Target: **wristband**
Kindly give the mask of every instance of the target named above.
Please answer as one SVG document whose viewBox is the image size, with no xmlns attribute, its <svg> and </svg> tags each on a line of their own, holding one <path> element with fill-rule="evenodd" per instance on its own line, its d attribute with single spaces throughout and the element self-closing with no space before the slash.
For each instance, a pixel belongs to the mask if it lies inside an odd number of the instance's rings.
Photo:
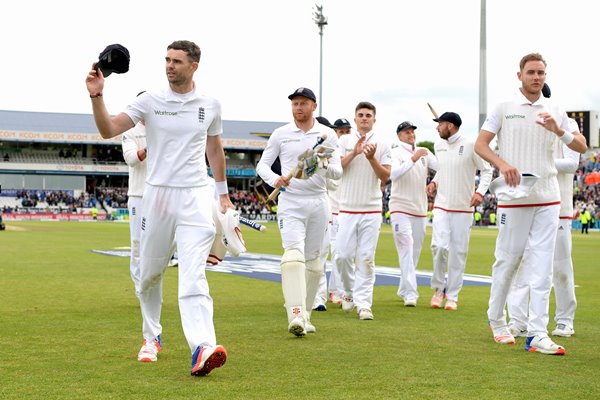
<svg viewBox="0 0 600 400">
<path fill-rule="evenodd" d="M 227 181 L 221 181 L 219 182 L 215 182 L 215 186 L 217 194 L 219 195 L 223 195 L 228 194 L 228 192 Z"/>
<path fill-rule="evenodd" d="M 571 132 L 568 132 L 565 130 L 563 135 L 559 137 L 562 142 L 567 145 L 571 144 L 573 141 L 575 137 Z"/>
<path fill-rule="evenodd" d="M 97 92 L 99 93 L 92 94 L 94 95 L 90 94 L 90 98 L 93 98 L 102 97 L 103 93 L 102 95 L 102 92 Z"/>
</svg>

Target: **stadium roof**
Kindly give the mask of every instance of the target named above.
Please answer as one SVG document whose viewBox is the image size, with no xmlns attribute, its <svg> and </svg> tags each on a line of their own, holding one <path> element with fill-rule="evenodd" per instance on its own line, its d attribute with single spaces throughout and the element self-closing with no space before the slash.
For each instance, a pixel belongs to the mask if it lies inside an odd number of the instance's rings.
<svg viewBox="0 0 600 400">
<path fill-rule="evenodd" d="M 109 144 L 120 143 L 120 137 L 107 140 L 101 138 L 94 122 L 93 116 L 89 114 L 55 113 L 0 110 L 0 141 L 52 142 L 57 143 L 82 143 Z M 223 120 L 224 133 L 222 137 L 225 149 L 260 150 L 264 149 L 268 136 L 277 128 L 285 124 L 284 122 L 236 121 Z"/>
</svg>

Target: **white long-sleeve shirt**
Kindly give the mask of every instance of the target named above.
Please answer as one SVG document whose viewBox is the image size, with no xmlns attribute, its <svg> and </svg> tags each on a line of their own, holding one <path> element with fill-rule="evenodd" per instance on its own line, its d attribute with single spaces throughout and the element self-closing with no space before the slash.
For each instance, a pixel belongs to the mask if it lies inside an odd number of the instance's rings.
<svg viewBox="0 0 600 400">
<path fill-rule="evenodd" d="M 344 169 L 341 181 L 338 189 L 339 209 L 340 213 L 344 212 L 353 213 L 369 213 L 382 212 L 383 205 L 382 200 L 382 194 L 380 186 L 380 181 L 364 154 L 361 153 L 354 158 Z M 364 144 L 377 143 L 377 148 L 374 156 L 381 165 L 387 165 L 391 166 L 392 162 L 389 142 L 380 133 L 368 132 Z M 359 132 L 352 132 L 341 137 L 339 141 L 339 145 L 342 157 L 354 151 L 355 146 L 360 137 Z"/>
<path fill-rule="evenodd" d="M 574 214 L 573 205 L 573 182 L 574 176 L 579 164 L 580 155 L 577 151 L 572 150 L 566 145 L 559 140 L 554 152 L 555 162 L 555 166 L 558 172 L 557 176 L 561 199 L 560 208 L 560 219 L 572 219 Z M 573 130 L 578 130 L 578 128 L 570 128 Z"/>
<path fill-rule="evenodd" d="M 146 162 L 139 159 L 138 151 L 146 148 L 146 133 L 145 126 L 141 123 L 139 123 L 131 129 L 125 132 L 122 136 L 122 148 L 124 159 L 129 168 L 128 196 L 138 197 L 142 197 L 143 193 L 147 170 Z"/>
<path fill-rule="evenodd" d="M 343 175 L 338 147 L 337 136 L 334 131 L 315 120 L 312 128 L 306 133 L 296 126 L 295 122 L 289 123 L 275 130 L 270 137 L 266 147 L 257 166 L 257 174 L 269 185 L 275 188 L 275 182 L 280 176 L 271 170 L 271 166 L 278 156 L 281 164 L 281 176 L 285 176 L 297 166 L 299 157 L 305 150 L 313 148 L 320 136 L 326 135 L 325 143 L 335 148 L 326 171 L 320 170 L 308 179 L 302 179 L 292 178 L 288 187 L 285 188 L 286 195 L 309 196 L 326 193 L 326 178 L 338 179 Z"/>
<path fill-rule="evenodd" d="M 392 148 L 391 193 L 389 207 L 392 214 L 398 212 L 414 216 L 426 217 L 427 211 L 427 195 L 425 190 L 428 173 L 428 169 L 438 170 L 438 160 L 428 149 L 426 156 L 420 158 L 415 162 L 411 161 L 416 149 L 411 145 L 400 141 L 399 144 Z"/>
<path fill-rule="evenodd" d="M 439 164 L 439 168 L 434 179 L 437 186 L 437 192 L 433 208 L 438 208 L 450 212 L 473 212 L 470 202 L 475 192 L 479 193 L 483 197 L 487 191 L 492 178 L 492 166 L 474 152 L 474 141 L 467 138 L 457 133 L 447 140 L 441 140 L 435 143 L 435 153 Z M 479 185 L 475 191 L 476 170 L 480 171 Z"/>
</svg>

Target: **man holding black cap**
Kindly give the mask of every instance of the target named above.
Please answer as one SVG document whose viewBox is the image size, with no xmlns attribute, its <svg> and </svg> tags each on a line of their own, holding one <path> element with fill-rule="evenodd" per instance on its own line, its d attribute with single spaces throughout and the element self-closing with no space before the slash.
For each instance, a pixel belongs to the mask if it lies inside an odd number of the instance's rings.
<svg viewBox="0 0 600 400">
<path fill-rule="evenodd" d="M 492 175 L 492 167 L 474 152 L 474 142 L 459 133 L 462 121 L 459 115 L 453 112 L 446 112 L 434 120 L 438 125 L 437 130 L 441 139 L 435 145 L 435 153 L 439 163 L 438 173 L 427 187 L 427 192 L 431 195 L 435 195 L 431 249 L 433 254 L 433 273 L 430 286 L 435 290 L 430 302 L 431 308 L 441 308 L 444 298 L 446 298 L 445 310 L 455 311 L 458 307 L 458 296 L 462 287 L 470 236 L 470 229 L 472 222 L 473 207 L 480 205 L 491 181 Z M 480 173 L 479 185 L 475 189 L 475 180 L 478 169 Z M 448 274 L 445 280 L 446 269 Z"/>
<path fill-rule="evenodd" d="M 281 261 L 281 271 L 282 287 L 288 319 L 288 331 L 297 336 L 303 336 L 307 333 L 315 333 L 316 329 L 310 320 L 313 303 L 324 271 L 320 258 L 320 252 L 329 219 L 326 179 L 339 179 L 342 174 L 336 136 L 332 129 L 321 124 L 312 116 L 317 106 L 316 98 L 312 90 L 300 87 L 287 97 L 291 100 L 293 121 L 275 130 L 269 139 L 257 167 L 257 174 L 269 185 L 276 188 L 285 187 L 279 196 L 278 205 L 278 221 L 284 252 Z M 271 165 L 278 156 L 281 162 L 281 176 L 271 170 Z M 309 166 L 299 171 L 294 170 L 300 165 Z M 323 162 L 323 157 L 327 158 L 327 162 Z"/>
<path fill-rule="evenodd" d="M 212 208 L 205 205 L 214 202 L 214 189 L 209 183 L 205 154 L 208 159 L 216 184 L 221 212 L 234 207 L 229 198 L 226 179 L 225 157 L 220 136 L 222 132 L 221 107 L 219 102 L 200 93 L 193 79 L 200 61 L 200 48 L 193 42 L 182 40 L 171 43 L 167 48 L 165 69 L 169 85 L 165 89 L 141 93 L 125 111 L 111 118 L 103 101 L 104 75 L 96 62 L 88 73 L 85 83 L 90 95 L 96 125 L 103 138 L 115 137 L 131 128 L 143 119 L 145 123 L 148 154 L 147 161 L 147 174 L 142 203 L 140 251 L 140 305 L 142 313 L 144 342 L 137 359 L 143 362 L 155 362 L 162 347 L 160 339 L 162 328 L 160 321 L 162 301 L 162 280 L 171 252 L 171 247 L 175 236 L 179 255 L 179 283 L 178 296 L 183 330 L 192 354 L 191 375 L 202 376 L 223 365 L 227 356 L 225 348 L 217 344 L 213 321 L 213 305 L 205 273 L 205 265 L 215 235 Z"/>
<path fill-rule="evenodd" d="M 404 121 L 397 128 L 397 135 L 400 142 L 399 146 L 392 148 L 391 193 L 389 205 L 393 235 L 398 254 L 399 263 L 401 271 L 401 277 L 397 294 L 403 299 L 405 307 L 415 307 L 419 296 L 417 286 L 415 270 L 419 259 L 426 228 L 428 204 L 427 200 L 426 187 L 429 169 L 438 170 L 438 164 L 437 159 L 427 148 L 415 147 L 416 138 L 415 131 L 417 127 L 409 121 Z"/>
</svg>

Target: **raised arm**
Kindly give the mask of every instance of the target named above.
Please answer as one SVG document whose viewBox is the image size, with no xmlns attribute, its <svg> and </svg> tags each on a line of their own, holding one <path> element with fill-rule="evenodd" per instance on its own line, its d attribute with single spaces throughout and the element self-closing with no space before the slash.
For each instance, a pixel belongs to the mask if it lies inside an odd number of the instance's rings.
<svg viewBox="0 0 600 400">
<path fill-rule="evenodd" d="M 101 136 L 106 139 L 114 137 L 134 127 L 134 123 L 127 114 L 121 113 L 113 117 L 109 115 L 103 100 L 104 77 L 101 71 L 96 69 L 94 63 L 86 78 L 86 86 L 88 90 L 92 104 L 92 108 L 95 122 Z"/>
</svg>

